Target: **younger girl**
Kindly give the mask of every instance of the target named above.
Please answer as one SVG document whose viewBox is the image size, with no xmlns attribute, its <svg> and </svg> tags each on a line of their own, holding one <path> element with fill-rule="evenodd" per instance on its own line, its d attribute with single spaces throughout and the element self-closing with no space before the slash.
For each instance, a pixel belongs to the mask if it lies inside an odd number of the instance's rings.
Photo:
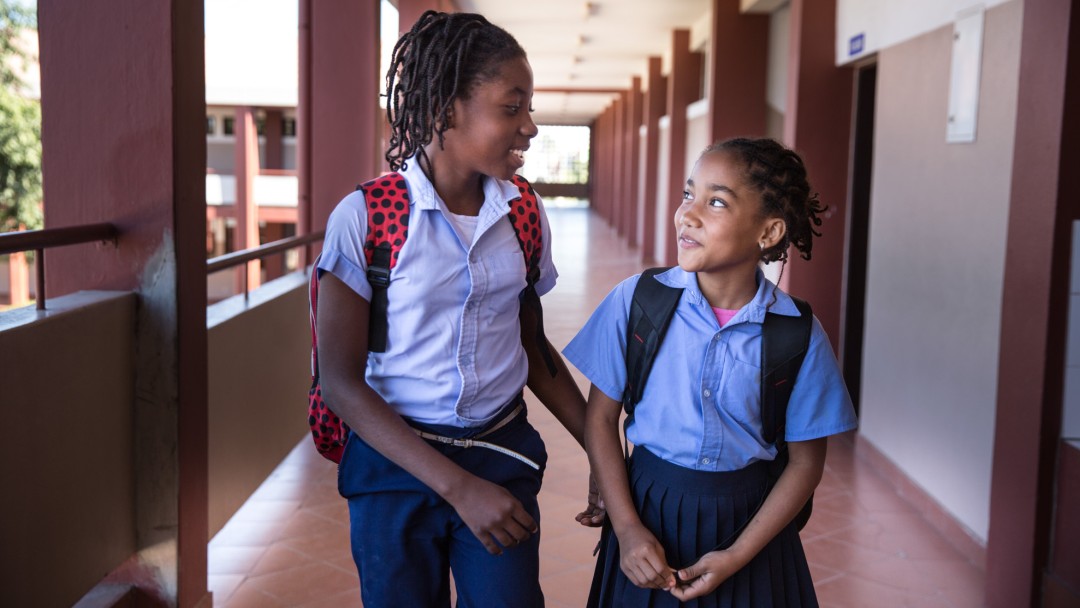
<svg viewBox="0 0 1080 608">
<path fill-rule="evenodd" d="M 387 159 L 408 190 L 408 234 L 389 279 L 386 352 L 368 353 L 369 285 L 364 248 L 368 217 L 362 191 L 348 195 L 330 216 L 320 266 L 317 344 L 324 398 L 351 429 L 339 469 L 339 491 L 350 503 L 352 553 L 360 576 L 363 605 L 373 608 L 396 606 L 450 606 L 449 571 L 453 571 L 460 606 L 543 606 L 538 579 L 539 515 L 537 501 L 546 455 L 543 442 L 526 418 L 521 392 L 526 383 L 581 443 L 585 402 L 557 354 L 554 377 L 540 355 L 533 309 L 519 305 L 527 265 L 510 220 L 508 203 L 522 195 L 508 180 L 523 166 L 523 154 L 538 131 L 529 113 L 534 81 L 524 51 L 510 35 L 478 15 L 427 12 L 397 44 L 387 80 L 388 112 L 392 130 Z M 539 220 L 543 241 L 537 292 L 546 293 L 555 283 L 547 221 L 540 206 Z"/>
<path fill-rule="evenodd" d="M 855 428 L 856 418 L 827 337 L 815 318 L 809 346 L 788 405 L 786 432 L 790 461 L 773 485 L 768 468 L 778 449 L 763 439 L 760 396 L 760 345 L 765 312 L 799 316 L 793 300 L 764 277 L 758 262 L 784 260 L 791 244 L 808 259 L 821 207 L 810 191 L 801 157 L 772 140 L 733 139 L 708 148 L 697 161 L 675 218 L 679 265 L 651 279 L 631 277 L 613 290 L 563 353 L 592 381 L 586 417 L 586 445 L 612 527 L 604 536 L 588 606 L 618 607 L 693 606 L 755 607 L 816 605 L 815 592 L 796 527 L 791 521 L 821 480 L 828 436 Z M 684 289 L 626 434 L 634 449 L 627 468 L 620 443 L 619 418 L 627 373 L 624 360 L 629 306 L 638 280 L 657 280 L 670 287 Z"/>
</svg>

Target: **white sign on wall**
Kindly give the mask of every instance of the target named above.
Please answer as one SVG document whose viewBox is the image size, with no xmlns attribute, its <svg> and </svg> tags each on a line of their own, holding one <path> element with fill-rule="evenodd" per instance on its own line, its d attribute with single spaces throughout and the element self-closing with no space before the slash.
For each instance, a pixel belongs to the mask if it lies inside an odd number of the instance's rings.
<svg viewBox="0 0 1080 608">
<path fill-rule="evenodd" d="M 975 141 L 979 95 L 980 72 L 982 59 L 984 9 L 979 6 L 968 10 L 959 15 L 954 27 L 948 108 L 946 141 L 950 143 L 969 143 Z"/>
</svg>

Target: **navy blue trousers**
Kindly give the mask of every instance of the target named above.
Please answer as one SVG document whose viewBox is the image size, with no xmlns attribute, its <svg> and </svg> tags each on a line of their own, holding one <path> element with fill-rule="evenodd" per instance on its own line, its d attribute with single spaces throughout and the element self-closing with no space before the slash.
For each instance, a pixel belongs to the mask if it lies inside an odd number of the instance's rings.
<svg viewBox="0 0 1080 608">
<path fill-rule="evenodd" d="M 642 522 L 663 546 L 668 563 L 675 568 L 686 568 L 719 544 L 733 541 L 740 526 L 752 516 L 772 485 L 767 462 L 758 462 L 738 471 L 724 472 L 701 472 L 666 462 L 638 445 L 631 456 L 630 469 L 631 494 Z M 667 591 L 635 587 L 621 570 L 618 539 L 607 526 L 602 533 L 601 549 L 587 606 L 591 608 L 660 608 L 682 606 L 698 608 L 802 608 L 818 606 L 809 569 L 796 527 L 793 522 L 785 528 L 748 564 L 711 593 L 683 604 Z"/>
<path fill-rule="evenodd" d="M 370 447 L 355 434 L 350 434 L 339 470 L 339 492 L 349 501 L 352 553 L 360 577 L 362 601 L 366 608 L 415 607 L 445 607 L 450 605 L 449 575 L 452 570 L 460 608 L 543 607 L 544 601 L 539 582 L 539 533 L 498 555 L 490 555 L 449 504 L 427 486 Z M 480 447 L 462 448 L 431 442 L 434 447 L 469 472 L 506 488 L 539 524 L 540 518 L 537 498 L 547 457 L 542 439 L 522 411 L 513 421 L 482 439 L 513 450 L 540 464 L 540 472 L 507 455 Z M 426 431 L 457 438 L 469 437 L 485 430 L 414 425 Z"/>
</svg>

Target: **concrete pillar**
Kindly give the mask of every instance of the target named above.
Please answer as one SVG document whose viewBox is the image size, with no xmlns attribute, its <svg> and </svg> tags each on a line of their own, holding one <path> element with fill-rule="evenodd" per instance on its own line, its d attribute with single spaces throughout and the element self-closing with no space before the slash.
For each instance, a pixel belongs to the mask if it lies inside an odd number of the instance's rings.
<svg viewBox="0 0 1080 608">
<path fill-rule="evenodd" d="M 91 3 L 38 0 L 41 77 L 45 219 L 47 227 L 113 221 L 121 231 L 117 248 L 91 244 L 60 248 L 48 252 L 47 293 L 56 296 L 87 288 L 135 291 L 139 298 L 135 361 L 135 448 L 136 554 L 119 563 L 107 579 L 139 585 L 144 595 L 167 605 L 210 605 L 207 589 L 207 427 L 205 193 L 206 168 L 203 3 L 176 0 L 146 3 L 129 0 L 102 0 Z"/>
<path fill-rule="evenodd" d="M 824 236 L 814 238 L 812 262 L 806 262 L 792 248 L 785 278 L 790 292 L 813 303 L 814 311 L 830 338 L 834 350 L 838 352 L 847 203 L 849 148 L 853 78 L 852 69 L 835 67 L 835 42 L 836 0 L 794 0 L 790 6 L 791 35 L 787 106 L 784 128 L 784 143 L 799 152 L 806 165 L 812 190 L 818 193 L 820 201 L 828 207 L 820 231 Z"/>
<path fill-rule="evenodd" d="M 708 118 L 710 143 L 737 136 L 763 136 L 766 131 L 767 108 L 766 104 L 769 15 L 747 14 L 740 12 L 740 0 L 712 0 L 711 34 L 708 51 L 711 60 L 706 95 L 709 105 Z M 731 94 L 732 83 L 737 83 L 738 94 Z"/>
<path fill-rule="evenodd" d="M 658 204 L 667 206 L 667 213 L 663 216 L 671 220 L 681 202 L 681 195 L 686 178 L 686 154 L 687 106 L 696 99 L 698 77 L 694 69 L 698 65 L 689 48 L 690 32 L 684 29 L 673 30 L 672 39 L 672 66 L 668 81 L 666 104 L 669 118 L 670 161 L 668 182 L 658 199 Z M 663 265 L 673 265 L 677 263 L 677 250 L 674 238 L 667 238 L 665 252 L 657 252 Z M 662 230 L 672 230 L 670 221 L 658 227 Z"/>
<path fill-rule="evenodd" d="M 254 108 L 242 106 L 236 108 L 234 125 L 235 144 L 234 148 L 235 198 L 236 221 L 234 242 L 236 251 L 259 247 L 258 207 L 254 197 L 254 181 L 259 173 L 259 156 L 258 141 L 254 119 Z M 260 262 L 254 261 L 236 268 L 237 283 L 236 290 L 241 293 L 246 289 L 250 291 L 258 287 L 260 283 Z"/>
<path fill-rule="evenodd" d="M 1019 92 L 1004 280 L 986 575 L 986 602 L 992 607 L 1055 605 L 1041 596 L 1050 547 L 1056 452 L 1060 435 L 1066 349 L 1073 223 L 1080 218 L 1080 188 L 1073 176 L 1080 160 L 1080 52 L 1075 43 L 1080 35 L 1080 12 L 1070 0 L 1028 0 L 1024 2 L 1020 54 Z"/>
<path fill-rule="evenodd" d="M 648 59 L 646 82 L 647 89 L 643 97 L 643 121 L 646 128 L 646 134 L 643 153 L 644 157 L 644 188 L 640 215 L 642 227 L 642 262 L 651 265 L 656 262 L 657 254 L 655 250 L 656 220 L 656 207 L 659 194 L 657 188 L 658 175 L 657 171 L 659 151 L 659 118 L 665 114 L 666 106 L 666 85 L 662 71 L 662 57 L 653 56 Z"/>
</svg>

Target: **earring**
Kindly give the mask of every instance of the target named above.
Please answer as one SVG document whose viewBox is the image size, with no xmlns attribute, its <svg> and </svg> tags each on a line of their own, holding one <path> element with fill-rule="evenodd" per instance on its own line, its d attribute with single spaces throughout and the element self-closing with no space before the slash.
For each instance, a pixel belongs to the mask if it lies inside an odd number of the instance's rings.
<svg viewBox="0 0 1080 608">
<path fill-rule="evenodd" d="M 762 252 L 764 250 L 765 246 L 764 242 L 759 242 L 759 248 Z"/>
</svg>

